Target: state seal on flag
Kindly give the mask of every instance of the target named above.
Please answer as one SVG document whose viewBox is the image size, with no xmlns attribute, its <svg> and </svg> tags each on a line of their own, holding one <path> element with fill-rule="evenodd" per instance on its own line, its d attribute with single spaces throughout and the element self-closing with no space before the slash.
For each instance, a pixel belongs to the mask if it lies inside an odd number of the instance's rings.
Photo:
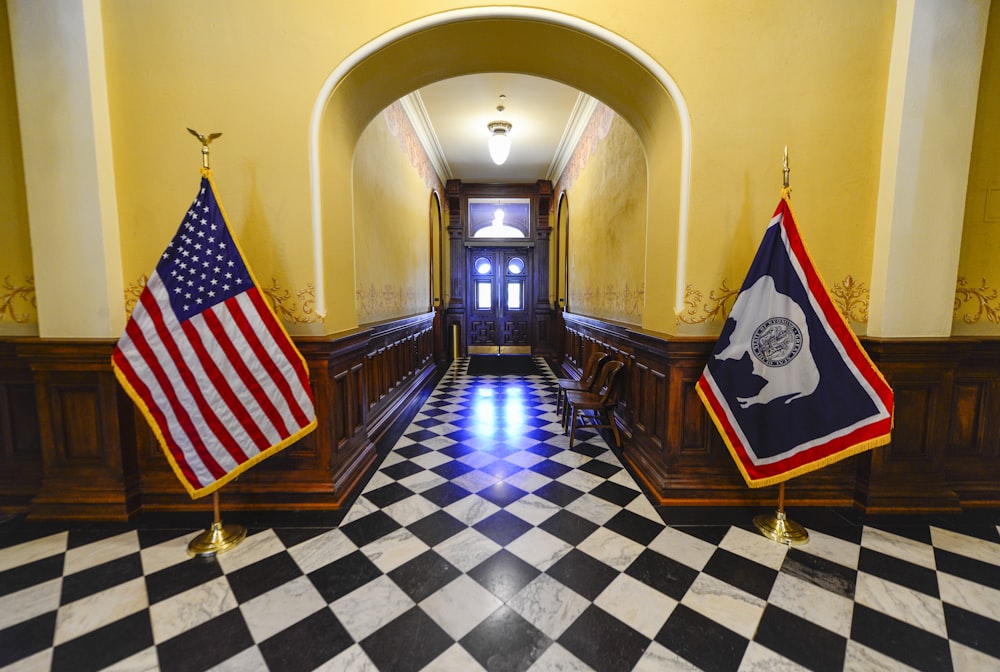
<svg viewBox="0 0 1000 672">
<path fill-rule="evenodd" d="M 786 317 L 772 317 L 760 324 L 755 330 L 751 338 L 751 352 L 760 362 L 770 367 L 781 367 L 786 365 L 796 357 L 801 350 L 803 342 L 802 332 L 796 323 Z"/>
</svg>

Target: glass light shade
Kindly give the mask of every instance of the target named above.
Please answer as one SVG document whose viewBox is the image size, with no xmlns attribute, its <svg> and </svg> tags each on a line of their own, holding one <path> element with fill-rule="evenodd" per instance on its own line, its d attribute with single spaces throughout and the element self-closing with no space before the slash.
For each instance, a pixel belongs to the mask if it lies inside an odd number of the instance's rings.
<svg viewBox="0 0 1000 672">
<path fill-rule="evenodd" d="M 510 138 L 502 131 L 495 131 L 490 137 L 488 143 L 489 152 L 492 160 L 497 165 L 502 165 L 506 160 L 509 154 L 511 145 Z"/>
<path fill-rule="evenodd" d="M 508 134 L 513 126 L 509 122 L 500 120 L 495 120 L 486 125 L 491 134 L 488 142 L 488 146 L 491 158 L 496 165 L 502 165 L 506 160 L 509 154 L 511 143 Z"/>
</svg>

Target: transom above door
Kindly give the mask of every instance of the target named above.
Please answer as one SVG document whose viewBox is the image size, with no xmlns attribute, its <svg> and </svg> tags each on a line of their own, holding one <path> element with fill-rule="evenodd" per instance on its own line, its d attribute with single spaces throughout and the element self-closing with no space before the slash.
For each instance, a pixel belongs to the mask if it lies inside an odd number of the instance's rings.
<svg viewBox="0 0 1000 672">
<path fill-rule="evenodd" d="M 469 354 L 530 354 L 533 312 L 531 304 L 532 249 L 513 247 L 469 247 L 467 251 L 466 273 L 468 280 L 469 307 L 466 332 L 468 336 L 467 346 Z"/>
</svg>

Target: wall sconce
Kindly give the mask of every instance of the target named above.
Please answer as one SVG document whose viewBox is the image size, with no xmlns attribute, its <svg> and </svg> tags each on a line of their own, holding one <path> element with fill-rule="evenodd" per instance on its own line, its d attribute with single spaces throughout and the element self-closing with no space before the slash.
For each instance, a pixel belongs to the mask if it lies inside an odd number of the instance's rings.
<svg viewBox="0 0 1000 672">
<path fill-rule="evenodd" d="M 502 165 L 506 160 L 509 154 L 511 145 L 509 134 L 512 127 L 511 123 L 503 120 L 496 120 L 488 123 L 488 129 L 491 134 L 488 141 L 488 147 L 491 158 L 496 165 Z M 500 96 L 501 103 L 496 108 L 500 114 L 506 109 L 502 103 L 506 97 L 503 93 Z"/>
</svg>

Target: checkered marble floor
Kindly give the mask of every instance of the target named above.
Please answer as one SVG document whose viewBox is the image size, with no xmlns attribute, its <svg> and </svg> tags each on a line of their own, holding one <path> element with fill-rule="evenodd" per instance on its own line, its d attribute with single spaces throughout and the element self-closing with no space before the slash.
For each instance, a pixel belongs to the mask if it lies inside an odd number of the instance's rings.
<svg viewBox="0 0 1000 672">
<path fill-rule="evenodd" d="M 224 522 L 246 523 L 251 533 L 240 546 L 213 559 L 188 559 L 186 545 L 209 521 L 172 524 L 145 521 L 130 527 L 87 525 L 59 529 L 16 520 L 0 524 L 0 670 L 391 670 L 840 670 L 1000 670 L 1000 541 L 997 512 L 973 512 L 960 516 L 871 518 L 834 510 L 788 511 L 811 532 L 809 544 L 787 548 L 752 531 L 753 509 L 656 509 L 601 436 L 583 431 L 571 452 L 555 411 L 554 377 L 540 358 L 543 375 L 524 377 L 466 376 L 467 358 L 452 365 L 347 511 L 330 517 L 288 514 L 254 524 L 223 514 Z"/>
</svg>

